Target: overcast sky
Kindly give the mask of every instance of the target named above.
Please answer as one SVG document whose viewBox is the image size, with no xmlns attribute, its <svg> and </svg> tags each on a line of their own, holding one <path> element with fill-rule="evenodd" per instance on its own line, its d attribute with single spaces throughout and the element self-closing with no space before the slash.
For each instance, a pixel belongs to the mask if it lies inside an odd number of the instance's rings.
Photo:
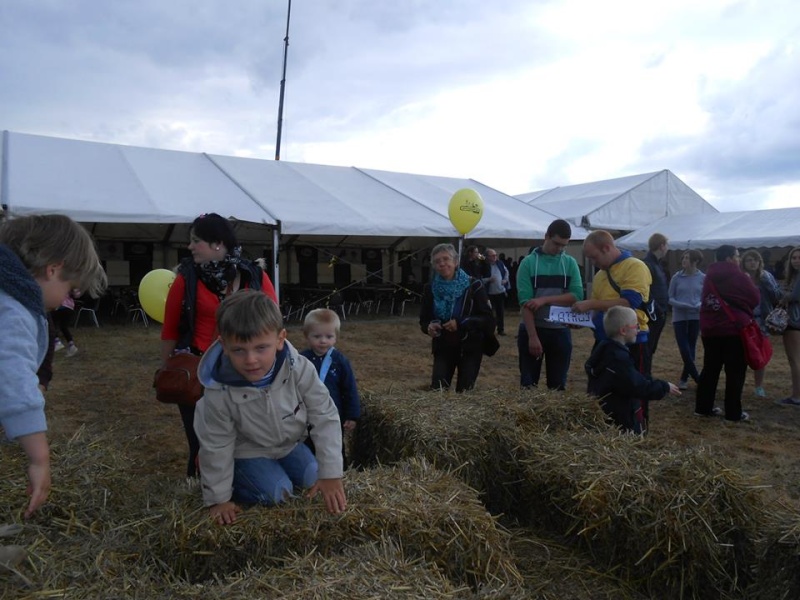
<svg viewBox="0 0 800 600">
<path fill-rule="evenodd" d="M 800 206 L 800 4 L 795 0 L 294 0 L 292 4 L 281 160 L 472 178 L 510 194 L 668 169 L 722 211 Z M 0 130 L 199 152 L 274 159 L 288 0 L 0 0 Z"/>
</svg>

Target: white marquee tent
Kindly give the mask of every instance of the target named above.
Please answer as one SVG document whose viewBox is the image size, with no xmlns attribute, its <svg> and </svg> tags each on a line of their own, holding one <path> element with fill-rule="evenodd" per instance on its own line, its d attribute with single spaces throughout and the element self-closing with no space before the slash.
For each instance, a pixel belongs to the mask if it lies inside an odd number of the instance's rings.
<svg viewBox="0 0 800 600">
<path fill-rule="evenodd" d="M 530 204 L 587 229 L 603 229 L 626 232 L 637 230 L 664 216 L 718 213 L 715 208 L 667 169 L 657 172 L 561 187 L 518 195 L 516 197 Z"/>
<path fill-rule="evenodd" d="M 119 239 L 123 237 L 162 242 L 183 242 L 186 238 L 185 225 L 202 212 L 214 212 L 257 226 L 237 229 L 241 239 L 268 240 L 270 227 L 285 236 L 334 236 L 356 244 L 361 237 L 366 245 L 374 245 L 376 238 L 420 237 L 425 238 L 454 238 L 458 236 L 447 215 L 448 202 L 455 191 L 469 186 L 482 194 L 485 207 L 481 222 L 467 237 L 522 240 L 541 239 L 554 216 L 470 179 L 435 177 L 372 170 L 202 154 L 54 138 L 5 131 L 3 135 L 0 177 L 0 203 L 11 216 L 39 213 L 62 213 L 88 225 L 97 239 Z M 583 239 L 577 229 L 575 239 Z"/>
<path fill-rule="evenodd" d="M 617 240 L 619 246 L 635 251 L 647 249 L 647 243 L 651 234 L 658 232 L 666 235 L 671 249 L 689 249 L 708 250 L 715 249 L 721 245 L 728 244 L 743 248 L 778 248 L 800 246 L 800 208 L 787 208 L 750 211 L 724 212 L 713 214 L 669 216 L 665 217 L 622 237 Z"/>
</svg>

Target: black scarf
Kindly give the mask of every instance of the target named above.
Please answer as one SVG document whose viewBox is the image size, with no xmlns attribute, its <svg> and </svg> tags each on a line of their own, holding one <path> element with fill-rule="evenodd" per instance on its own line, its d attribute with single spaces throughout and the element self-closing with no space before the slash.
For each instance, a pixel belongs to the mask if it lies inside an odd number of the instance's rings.
<svg viewBox="0 0 800 600">
<path fill-rule="evenodd" d="M 220 261 L 211 261 L 205 262 L 195 265 L 197 270 L 198 277 L 202 282 L 212 293 L 216 294 L 221 301 L 224 299 L 229 287 L 234 283 L 238 270 L 238 266 L 241 261 L 241 246 L 236 246 Z"/>
</svg>

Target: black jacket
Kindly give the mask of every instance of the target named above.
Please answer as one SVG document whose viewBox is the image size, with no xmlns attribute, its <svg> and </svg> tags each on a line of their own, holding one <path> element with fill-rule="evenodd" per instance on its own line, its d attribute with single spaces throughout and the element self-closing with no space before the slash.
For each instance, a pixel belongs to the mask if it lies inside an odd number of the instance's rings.
<svg viewBox="0 0 800 600">
<path fill-rule="evenodd" d="M 665 271 L 657 257 L 652 252 L 648 252 L 643 260 L 650 270 L 652 281 L 650 288 L 650 299 L 654 300 L 659 314 L 666 314 L 669 304 L 669 282 Z"/>
<path fill-rule="evenodd" d="M 482 350 L 485 338 L 494 336 L 495 322 L 491 305 L 486 289 L 480 280 L 473 280 L 468 288 L 456 301 L 456 305 L 453 312 L 458 324 L 458 330 L 453 333 L 445 331 L 438 337 L 432 339 L 432 348 L 434 355 L 441 349 L 448 348 L 460 345 L 465 351 Z M 427 334 L 428 325 L 434 317 L 434 301 L 431 285 L 427 284 L 424 290 L 420 311 L 419 322 L 422 332 Z"/>
<path fill-rule="evenodd" d="M 600 342 L 594 349 L 584 367 L 588 377 L 588 393 L 598 398 L 604 411 L 611 416 L 620 427 L 631 431 L 635 431 L 635 412 L 641 405 L 640 401 L 655 400 L 663 398 L 670 391 L 668 382 L 661 380 L 653 380 L 641 374 L 635 367 L 634 361 L 627 347 L 621 343 L 607 338 Z"/>
</svg>

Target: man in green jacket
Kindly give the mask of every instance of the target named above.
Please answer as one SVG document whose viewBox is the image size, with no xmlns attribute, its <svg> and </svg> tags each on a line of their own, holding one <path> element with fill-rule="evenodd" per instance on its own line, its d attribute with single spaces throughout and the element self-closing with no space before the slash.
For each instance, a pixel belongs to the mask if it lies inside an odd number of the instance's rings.
<svg viewBox="0 0 800 600">
<path fill-rule="evenodd" d="M 570 306 L 584 297 L 582 280 L 576 259 L 564 252 L 571 238 L 571 226 L 564 220 L 558 219 L 549 224 L 543 245 L 536 248 L 521 262 L 517 272 L 517 288 L 522 317 L 518 332 L 520 383 L 523 388 L 530 388 L 538 385 L 543 361 L 546 361 L 546 381 L 548 389 L 565 390 L 572 350 L 571 331 L 565 324 L 549 321 L 550 305 Z"/>
</svg>

